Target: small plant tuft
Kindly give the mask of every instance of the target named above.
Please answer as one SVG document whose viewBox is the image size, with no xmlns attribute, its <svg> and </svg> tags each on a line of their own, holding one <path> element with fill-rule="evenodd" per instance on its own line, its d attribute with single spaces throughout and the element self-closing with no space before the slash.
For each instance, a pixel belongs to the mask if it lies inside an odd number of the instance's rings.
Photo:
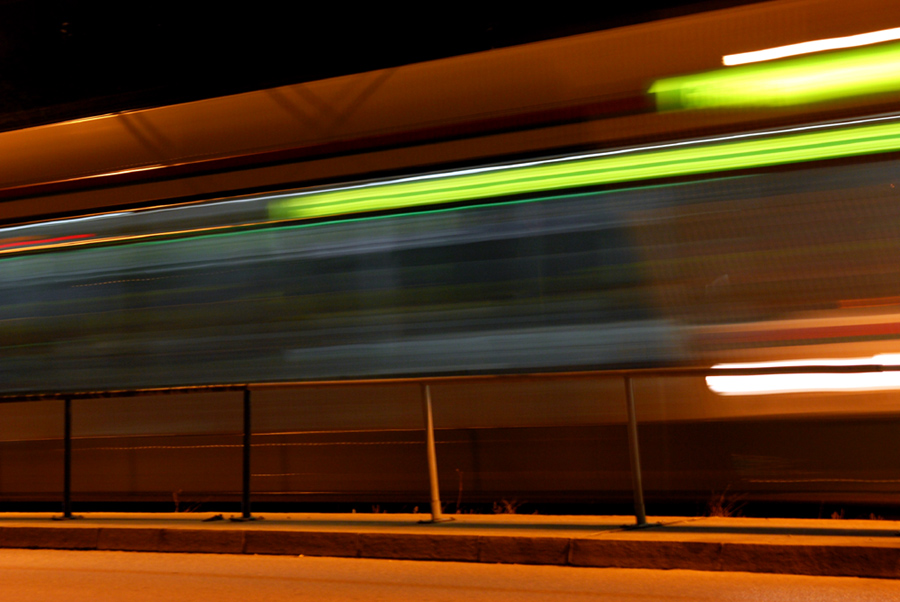
<svg viewBox="0 0 900 602">
<path fill-rule="evenodd" d="M 707 515 L 711 517 L 739 517 L 745 504 L 742 500 L 742 496 L 730 496 L 727 488 L 719 494 L 713 494 L 707 504 Z"/>
<path fill-rule="evenodd" d="M 510 500 L 504 499 L 499 502 L 493 502 L 493 510 L 494 514 L 516 514 L 517 510 L 524 502 L 520 502 L 515 499 Z"/>
</svg>

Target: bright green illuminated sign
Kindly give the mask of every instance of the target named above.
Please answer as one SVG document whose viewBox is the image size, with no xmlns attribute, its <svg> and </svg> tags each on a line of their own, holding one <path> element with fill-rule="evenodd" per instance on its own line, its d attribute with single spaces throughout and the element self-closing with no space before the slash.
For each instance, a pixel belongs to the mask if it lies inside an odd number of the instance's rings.
<svg viewBox="0 0 900 602">
<path fill-rule="evenodd" d="M 443 203 L 493 198 L 511 195 L 715 172 L 861 155 L 900 150 L 900 122 L 872 124 L 761 137 L 596 157 L 463 173 L 305 194 L 273 201 L 269 207 L 273 219 L 305 219 L 343 214 L 417 207 Z"/>
<path fill-rule="evenodd" d="M 725 107 L 764 107 L 787 106 L 868 94 L 900 91 L 900 42 L 829 53 L 809 55 L 797 58 L 725 68 L 706 73 L 668 78 L 659 80 L 652 85 L 650 92 L 656 95 L 657 107 L 661 110 Z"/>
</svg>

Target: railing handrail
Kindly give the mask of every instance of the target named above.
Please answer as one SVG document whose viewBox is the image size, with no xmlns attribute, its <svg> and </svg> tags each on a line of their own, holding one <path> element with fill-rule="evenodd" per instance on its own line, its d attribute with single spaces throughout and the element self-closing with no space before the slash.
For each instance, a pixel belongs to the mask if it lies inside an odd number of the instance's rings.
<svg viewBox="0 0 900 602">
<path fill-rule="evenodd" d="M 215 392 L 313 387 L 388 385 L 392 384 L 431 385 L 456 382 L 584 379 L 627 377 L 694 377 L 717 376 L 745 376 L 791 374 L 847 374 L 881 372 L 900 372 L 900 365 L 870 364 L 835 365 L 812 363 L 787 366 L 745 367 L 685 366 L 551 372 L 418 376 L 288 381 L 268 381 L 155 387 L 8 393 L 0 393 L 0 403 L 60 399 L 83 399 Z"/>
</svg>

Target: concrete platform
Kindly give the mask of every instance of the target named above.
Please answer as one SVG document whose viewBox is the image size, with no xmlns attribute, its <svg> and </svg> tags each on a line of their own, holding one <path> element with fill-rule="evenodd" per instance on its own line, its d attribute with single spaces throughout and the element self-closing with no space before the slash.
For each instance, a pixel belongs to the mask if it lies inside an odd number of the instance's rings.
<svg viewBox="0 0 900 602">
<path fill-rule="evenodd" d="M 213 520 L 214 514 L 86 514 L 79 520 L 55 521 L 50 514 L 0 514 L 0 547 L 245 554 L 271 554 L 607 567 L 762 572 L 825 576 L 900 578 L 900 522 L 872 520 L 813 520 L 651 517 L 649 526 L 636 529 L 633 517 L 611 516 L 606 517 L 515 515 L 453 515 L 453 521 L 435 524 L 419 523 L 430 515 L 404 514 L 259 514 L 260 521 L 244 522 Z"/>
</svg>

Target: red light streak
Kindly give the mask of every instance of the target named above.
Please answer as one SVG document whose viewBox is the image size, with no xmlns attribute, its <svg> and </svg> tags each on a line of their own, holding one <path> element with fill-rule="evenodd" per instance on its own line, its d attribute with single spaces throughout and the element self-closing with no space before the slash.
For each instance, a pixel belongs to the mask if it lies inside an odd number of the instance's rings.
<svg viewBox="0 0 900 602">
<path fill-rule="evenodd" d="M 0 249 L 14 248 L 19 247 L 37 246 L 41 245 L 52 244 L 94 237 L 96 234 L 79 234 L 49 239 L 35 240 L 31 240 L 19 242 L 9 242 L 4 244 L 0 244 Z"/>
</svg>

